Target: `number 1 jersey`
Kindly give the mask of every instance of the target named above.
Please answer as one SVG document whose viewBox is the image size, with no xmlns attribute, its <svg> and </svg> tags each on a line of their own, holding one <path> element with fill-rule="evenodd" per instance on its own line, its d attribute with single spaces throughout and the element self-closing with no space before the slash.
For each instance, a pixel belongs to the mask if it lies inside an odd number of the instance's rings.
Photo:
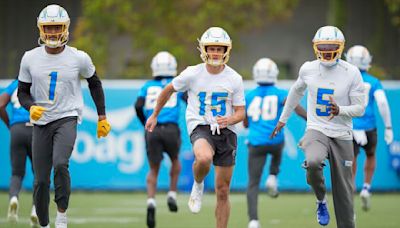
<svg viewBox="0 0 400 228">
<path fill-rule="evenodd" d="M 175 90 L 181 92 L 188 91 L 188 104 L 186 112 L 186 119 L 188 132 L 189 134 L 199 125 L 207 125 L 216 122 L 216 116 L 231 116 L 234 112 L 233 106 L 245 106 L 244 91 L 242 77 L 230 67 L 226 65 L 223 71 L 218 74 L 211 74 L 206 70 L 206 65 L 203 63 L 197 65 L 188 67 L 178 76 L 173 79 L 172 84 Z M 229 130 L 236 131 L 235 126 L 228 126 Z"/>
<path fill-rule="evenodd" d="M 53 121 L 69 116 L 78 116 L 78 122 L 81 121 L 83 105 L 83 101 L 81 88 L 80 77 L 89 78 L 95 73 L 95 68 L 89 55 L 84 52 L 72 47 L 66 45 L 64 50 L 58 54 L 48 54 L 45 50 L 44 46 L 38 47 L 26 52 L 22 58 L 20 68 L 18 79 L 23 82 L 28 83 L 32 83 L 31 90 L 31 94 L 35 104 L 46 108 L 46 110 L 38 121 L 31 121 L 38 125 L 44 125 Z"/>
</svg>

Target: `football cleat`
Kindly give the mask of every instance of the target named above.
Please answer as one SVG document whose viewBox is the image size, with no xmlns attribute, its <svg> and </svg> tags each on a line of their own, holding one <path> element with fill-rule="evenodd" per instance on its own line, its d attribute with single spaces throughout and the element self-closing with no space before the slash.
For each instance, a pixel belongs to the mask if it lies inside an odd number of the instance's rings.
<svg viewBox="0 0 400 228">
<path fill-rule="evenodd" d="M 277 182 L 276 175 L 269 175 L 266 181 L 266 187 L 268 191 L 268 194 L 273 198 L 277 198 L 279 195 Z"/>
<path fill-rule="evenodd" d="M 328 225 L 330 219 L 329 212 L 327 207 L 327 203 L 325 202 L 317 202 L 317 219 L 320 225 L 324 226 Z"/>
<path fill-rule="evenodd" d="M 8 210 L 8 215 L 7 217 L 9 222 L 13 222 L 14 223 L 18 222 L 18 206 L 19 208 L 18 198 L 15 196 L 13 196 L 10 200 Z"/>
<path fill-rule="evenodd" d="M 156 208 L 154 206 L 150 205 L 147 208 L 147 226 L 150 228 L 154 228 L 155 226 L 155 218 Z"/>
<path fill-rule="evenodd" d="M 261 228 L 260 222 L 257 220 L 251 220 L 248 225 L 248 228 Z"/>
<path fill-rule="evenodd" d="M 57 212 L 55 223 L 55 228 L 67 228 L 67 216 L 66 212 L 63 213 Z"/>
<path fill-rule="evenodd" d="M 32 228 L 35 228 L 40 227 L 38 219 L 36 212 L 35 206 L 33 206 L 31 211 L 30 220 L 30 224 Z"/>
<path fill-rule="evenodd" d="M 176 199 L 172 198 L 174 197 L 169 196 L 167 199 L 167 203 L 168 207 L 171 212 L 176 212 L 178 211 L 178 207 L 177 204 Z"/>
<path fill-rule="evenodd" d="M 371 194 L 367 188 L 363 188 L 363 189 L 360 193 L 361 200 L 362 204 L 362 208 L 364 211 L 368 211 L 370 208 L 370 200 Z"/>
<path fill-rule="evenodd" d="M 194 181 L 192 188 L 192 189 L 188 204 L 189 208 L 192 213 L 199 213 L 201 209 L 202 199 L 204 188 L 204 181 L 199 184 Z"/>
</svg>

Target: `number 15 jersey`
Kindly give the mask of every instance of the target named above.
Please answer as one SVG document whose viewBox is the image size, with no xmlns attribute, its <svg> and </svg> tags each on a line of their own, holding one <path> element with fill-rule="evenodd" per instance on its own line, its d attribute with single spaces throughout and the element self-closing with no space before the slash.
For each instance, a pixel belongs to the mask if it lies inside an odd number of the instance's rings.
<svg viewBox="0 0 400 228">
<path fill-rule="evenodd" d="M 89 78 L 95 73 L 95 68 L 89 55 L 84 52 L 72 47 L 66 45 L 64 50 L 58 54 L 48 54 L 44 46 L 38 47 L 26 52 L 22 58 L 20 68 L 18 79 L 23 82 L 28 83 L 32 83 L 31 90 L 31 94 L 35 104 L 46 108 L 46 110 L 38 121 L 31 121 L 38 125 L 44 125 L 53 121 L 69 116 L 78 116 L 78 122 L 81 122 L 82 111 L 83 107 L 83 101 L 81 88 L 80 77 Z"/>
<path fill-rule="evenodd" d="M 243 84 L 242 77 L 230 67 L 226 65 L 223 71 L 218 74 L 211 74 L 206 70 L 206 65 L 203 63 L 197 65 L 188 67 L 178 76 L 173 79 L 172 84 L 175 90 L 181 92 L 188 91 L 188 104 L 186 112 L 186 119 L 188 132 L 189 134 L 199 125 L 207 125 L 211 123 L 210 121 L 216 122 L 216 116 L 230 116 L 234 113 L 233 106 L 243 106 L 245 105 Z M 235 132 L 235 126 L 228 126 L 229 129 Z"/>
</svg>

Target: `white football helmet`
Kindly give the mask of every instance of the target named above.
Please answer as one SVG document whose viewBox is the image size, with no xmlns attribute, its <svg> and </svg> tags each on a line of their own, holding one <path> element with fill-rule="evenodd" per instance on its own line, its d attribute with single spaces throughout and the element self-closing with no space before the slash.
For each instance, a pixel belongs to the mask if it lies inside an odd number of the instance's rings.
<svg viewBox="0 0 400 228">
<path fill-rule="evenodd" d="M 317 58 L 323 65 L 328 66 L 332 66 L 336 64 L 341 57 L 344 48 L 345 40 L 343 33 L 336 27 L 332 26 L 325 26 L 318 29 L 312 41 L 313 43 L 313 47 L 315 54 Z"/>
<path fill-rule="evenodd" d="M 205 31 L 200 40 L 198 40 L 199 44 L 198 48 L 201 53 L 200 56 L 204 62 L 211 65 L 216 66 L 222 65 L 227 63 L 229 59 L 232 46 L 232 42 L 229 36 L 225 30 L 219 27 L 211 27 Z M 217 61 L 216 61 L 209 57 L 206 51 L 206 47 L 213 45 L 218 46 L 222 46 L 226 47 L 225 53 L 223 54 L 222 59 L 223 60 Z"/>
<path fill-rule="evenodd" d="M 355 45 L 349 49 L 345 55 L 347 61 L 352 64 L 356 66 L 361 70 L 367 71 L 370 67 L 370 64 L 372 60 L 372 57 L 369 52 L 367 48 L 363 46 L 359 45 Z"/>
<path fill-rule="evenodd" d="M 42 10 L 39 15 L 37 19 L 37 25 L 40 32 L 40 36 L 38 41 L 39 45 L 44 45 L 51 48 L 55 48 L 60 47 L 64 45 L 68 42 L 70 19 L 66 10 L 62 7 L 58 5 L 54 4 L 53 5 L 49 5 Z M 63 30 L 59 33 L 54 34 L 50 33 L 46 33 L 43 27 L 48 25 L 61 25 Z M 52 38 L 56 35 L 56 39 Z"/>
<path fill-rule="evenodd" d="M 166 51 L 161 51 L 156 54 L 153 58 L 151 64 L 151 68 L 153 73 L 153 77 L 160 76 L 176 76 L 177 72 L 177 62 L 174 56 L 168 52 Z"/>
<path fill-rule="evenodd" d="M 253 79 L 258 83 L 276 83 L 279 72 L 278 68 L 275 62 L 272 60 L 268 58 L 260 58 L 253 67 Z"/>
</svg>

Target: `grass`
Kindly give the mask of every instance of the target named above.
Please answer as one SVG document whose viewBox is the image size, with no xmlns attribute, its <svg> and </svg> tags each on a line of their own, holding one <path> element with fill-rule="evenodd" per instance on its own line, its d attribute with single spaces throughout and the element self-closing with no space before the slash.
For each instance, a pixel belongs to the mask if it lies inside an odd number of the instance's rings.
<svg viewBox="0 0 400 228">
<path fill-rule="evenodd" d="M 113 192 L 74 192 L 71 196 L 70 207 L 68 211 L 69 228 L 96 228 L 111 227 L 115 228 L 134 227 L 145 227 L 146 205 L 146 197 L 145 193 Z M 276 199 L 269 198 L 264 192 L 259 195 L 259 216 L 262 227 L 287 228 L 312 228 L 320 227 L 316 221 L 315 211 L 316 207 L 313 194 L 283 193 Z M 215 195 L 211 193 L 206 193 L 204 198 L 202 211 L 197 216 L 190 213 L 187 206 L 188 194 L 178 195 L 179 213 L 170 213 L 166 206 L 166 193 L 157 193 L 157 228 L 178 228 L 182 227 L 199 228 L 215 227 L 214 209 L 215 203 Z M 400 194 L 389 193 L 391 194 L 374 194 L 372 200 L 372 209 L 368 212 L 362 211 L 359 197 L 355 197 L 356 221 L 357 227 L 366 228 L 391 228 L 400 227 Z M 25 192 L 20 195 L 20 208 L 19 212 L 20 220 L 19 224 L 9 224 L 6 219 L 8 202 L 8 194 L 0 191 L 0 228 L 10 228 L 29 227 L 28 222 L 31 206 L 31 192 Z M 242 193 L 232 193 L 231 198 L 231 213 L 229 227 L 236 228 L 248 227 L 246 195 Z M 336 227 L 331 195 L 329 195 L 329 204 L 331 216 L 331 221 L 327 228 Z M 55 210 L 55 204 L 52 200 L 50 207 L 51 227 L 54 227 Z"/>
</svg>

